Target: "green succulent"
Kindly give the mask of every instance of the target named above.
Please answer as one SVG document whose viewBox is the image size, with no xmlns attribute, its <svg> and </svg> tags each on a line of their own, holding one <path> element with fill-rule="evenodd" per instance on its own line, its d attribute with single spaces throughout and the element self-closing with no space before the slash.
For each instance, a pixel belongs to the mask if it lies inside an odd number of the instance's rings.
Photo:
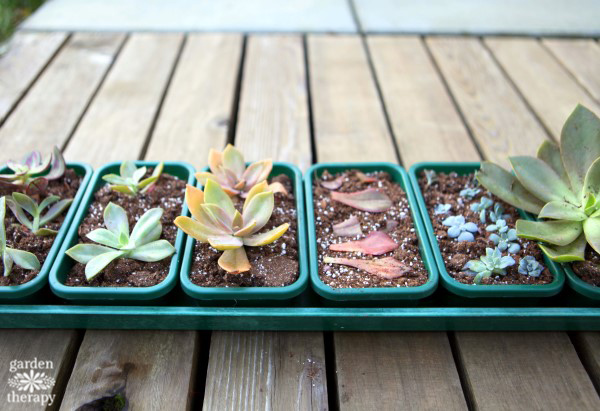
<svg viewBox="0 0 600 411">
<path fill-rule="evenodd" d="M 156 183 L 162 173 L 164 166 L 162 162 L 155 167 L 151 176 L 142 180 L 147 171 L 146 167 L 137 168 L 134 161 L 125 161 L 121 163 L 120 170 L 120 175 L 112 174 L 103 175 L 102 179 L 111 184 L 110 188 L 115 191 L 135 196 L 139 193 L 144 193 L 151 189 Z"/>
<path fill-rule="evenodd" d="M 515 264 L 515 260 L 509 256 L 502 256 L 501 251 L 497 248 L 494 249 L 486 248 L 486 256 L 481 256 L 479 260 L 469 260 L 462 269 L 469 275 L 474 275 L 474 284 L 480 284 L 482 279 L 488 278 L 493 274 L 506 275 L 506 268 Z"/>
<path fill-rule="evenodd" d="M 600 254 L 600 120 L 595 114 L 579 104 L 567 120 L 561 132 L 560 147 L 549 141 L 542 143 L 537 152 L 537 157 L 519 156 L 509 158 L 514 174 L 491 162 L 483 162 L 476 176 L 481 185 L 507 203 L 536 215 L 541 221 L 518 220 L 516 224 L 517 233 L 519 237 L 540 241 L 540 247 L 550 259 L 559 262 L 584 261 L 585 248 L 588 244 Z"/>
<path fill-rule="evenodd" d="M 33 151 L 25 156 L 21 162 L 10 160 L 5 165 L 14 173 L 10 174 L 0 174 L 0 183 L 24 186 L 28 186 L 33 182 L 39 180 L 56 180 L 64 175 L 66 168 L 65 161 L 59 149 L 54 147 L 52 153 L 43 157 L 39 151 Z"/>
<path fill-rule="evenodd" d="M 1 196 L 0 201 L 0 251 L 2 258 L 3 266 L 4 270 L 3 275 L 7 277 L 10 273 L 14 264 L 28 270 L 40 270 L 41 265 L 35 254 L 29 252 L 8 247 L 6 243 L 6 235 L 4 222 L 6 211 L 6 198 Z"/>
<path fill-rule="evenodd" d="M 17 192 L 12 192 L 12 198 L 7 198 L 6 202 L 17 219 L 22 225 L 26 227 L 37 236 L 45 236 L 56 235 L 57 231 L 43 227 L 56 218 L 65 210 L 69 207 L 74 199 L 65 199 L 61 200 L 59 196 L 53 195 L 47 197 L 39 204 L 33 199 L 25 194 Z M 33 221 L 28 218 L 26 212 L 33 216 Z M 48 210 L 44 215 L 43 212 L 49 206 Z"/>
</svg>

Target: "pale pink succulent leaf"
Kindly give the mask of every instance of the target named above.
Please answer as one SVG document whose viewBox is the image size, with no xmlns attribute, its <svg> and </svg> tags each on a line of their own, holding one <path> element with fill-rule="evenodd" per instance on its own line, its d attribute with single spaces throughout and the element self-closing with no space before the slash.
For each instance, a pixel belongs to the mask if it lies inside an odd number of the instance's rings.
<svg viewBox="0 0 600 411">
<path fill-rule="evenodd" d="M 392 257 L 384 257 L 386 258 L 368 260 L 364 259 L 337 258 L 329 257 L 325 257 L 323 261 L 326 264 L 338 264 L 350 266 L 387 279 L 393 279 L 407 275 L 411 271 L 410 267 L 403 263 Z"/>
<path fill-rule="evenodd" d="M 203 191 L 189 184 L 186 186 L 185 199 L 192 216 L 198 220 L 200 217 L 200 207 L 204 202 L 204 195 Z"/>
<path fill-rule="evenodd" d="M 208 163 L 210 170 L 214 172 L 222 165 L 223 161 L 223 156 L 222 152 L 220 152 L 211 148 L 209 152 L 208 161 Z"/>
<path fill-rule="evenodd" d="M 383 212 L 391 208 L 392 202 L 388 196 L 381 191 L 374 188 L 368 188 L 368 189 L 352 193 L 332 192 L 331 195 L 332 200 L 336 201 L 362 211 L 373 212 Z"/>
<path fill-rule="evenodd" d="M 233 172 L 237 180 L 241 179 L 246 167 L 244 158 L 241 152 L 229 143 L 223 152 L 223 166 L 227 169 Z"/>
<path fill-rule="evenodd" d="M 272 160 L 263 160 L 252 163 L 243 173 L 242 177 L 246 182 L 246 187 L 252 187 L 257 184 L 267 179 L 272 169 Z"/>
<path fill-rule="evenodd" d="M 321 186 L 329 190 L 336 190 L 340 188 L 342 186 L 344 178 L 343 176 L 340 176 L 335 179 L 327 181 L 320 180 L 320 184 Z"/>
<path fill-rule="evenodd" d="M 224 251 L 218 261 L 219 266 L 224 270 L 231 274 L 237 274 L 243 272 L 249 271 L 251 267 L 246 254 L 244 247 Z"/>
<path fill-rule="evenodd" d="M 245 237 L 250 235 L 253 231 L 257 224 L 256 220 L 252 220 L 242 228 L 238 230 L 234 233 L 235 236 L 240 237 Z"/>
<path fill-rule="evenodd" d="M 223 231 L 223 233 L 231 234 L 234 231 L 232 230 L 233 224 L 233 217 L 228 215 L 223 209 L 218 206 L 214 204 L 202 204 L 201 209 L 206 213 L 201 215 L 203 216 L 199 221 L 205 222 L 209 225 L 218 228 Z"/>
<path fill-rule="evenodd" d="M 357 217 L 353 215 L 347 219 L 337 224 L 333 225 L 333 233 L 339 236 L 353 237 L 357 236 L 362 235 L 362 228 L 359 221 Z"/>
<path fill-rule="evenodd" d="M 380 231 L 375 231 L 368 234 L 364 239 L 337 244 L 330 244 L 329 249 L 333 251 L 354 252 L 359 252 L 370 255 L 381 255 L 394 250 L 400 246 L 387 234 Z"/>
<path fill-rule="evenodd" d="M 210 179 L 206 183 L 204 190 L 204 199 L 206 204 L 215 204 L 224 210 L 232 219 L 236 211 L 233 203 L 231 199 L 218 183 Z"/>
</svg>

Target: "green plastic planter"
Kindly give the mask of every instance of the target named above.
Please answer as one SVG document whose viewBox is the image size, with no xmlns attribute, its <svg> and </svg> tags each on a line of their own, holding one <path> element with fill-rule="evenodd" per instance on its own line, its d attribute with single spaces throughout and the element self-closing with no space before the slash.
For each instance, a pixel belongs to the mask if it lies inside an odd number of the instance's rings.
<svg viewBox="0 0 600 411">
<path fill-rule="evenodd" d="M 92 176 L 93 170 L 88 164 L 74 162 L 76 163 L 67 163 L 67 168 L 74 170 L 76 174 L 83 177 L 79 188 L 65 216 L 65 218 L 54 240 L 53 244 L 39 273 L 34 279 L 22 285 L 10 286 L 0 286 L 0 300 L 8 300 L 13 301 L 30 298 L 47 283 L 49 273 L 56 257 L 66 236 L 70 226 Z M 9 173 L 8 168 L 4 166 L 0 173 Z"/>
<path fill-rule="evenodd" d="M 185 234 L 179 231 L 174 244 L 176 251 L 172 258 L 168 275 L 161 283 L 150 287 L 92 287 L 88 286 L 76 287 L 66 286 L 64 282 L 67 274 L 75 262 L 65 254 L 66 250 L 78 243 L 78 228 L 84 219 L 93 200 L 95 192 L 107 183 L 101 177 L 110 173 L 119 173 L 120 161 L 107 164 L 96 170 L 82 200 L 65 240 L 60 250 L 59 255 L 50 273 L 50 286 L 54 294 L 65 299 L 81 301 L 92 301 L 96 303 L 116 301 L 121 302 L 132 302 L 146 300 L 156 300 L 168 293 L 175 285 L 177 281 L 177 273 L 180 265 L 185 239 Z M 182 162 L 164 162 L 164 172 L 179 178 L 190 184 L 195 184 L 194 168 L 190 165 Z M 159 162 L 137 161 L 136 166 L 142 166 L 155 167 Z M 188 215 L 187 204 L 183 204 L 182 215 Z"/>
<path fill-rule="evenodd" d="M 307 244 L 305 227 L 304 193 L 302 187 L 302 174 L 296 166 L 283 162 L 275 162 L 270 177 L 284 174 L 289 177 L 292 181 L 296 203 L 298 234 L 297 240 L 299 264 L 299 278 L 291 285 L 279 287 L 204 287 L 193 284 L 189 277 L 196 240 L 188 236 L 180 277 L 181 284 L 185 293 L 194 299 L 203 300 L 285 300 L 295 297 L 304 291 L 308 282 Z"/>
<path fill-rule="evenodd" d="M 574 273 L 572 269 L 570 264 L 564 264 L 562 265 L 566 275 L 568 283 L 572 289 L 583 296 L 596 301 L 600 301 L 600 287 L 590 284 L 581 279 L 578 275 Z"/>
<path fill-rule="evenodd" d="M 310 258 L 310 274 L 312 287 L 320 296 L 328 300 L 337 301 L 346 301 L 407 300 L 419 300 L 431 295 L 436 289 L 438 282 L 438 272 L 416 202 L 407 173 L 399 166 L 391 163 L 379 162 L 362 162 L 360 163 L 325 163 L 313 165 L 305 174 L 304 182 L 306 193 L 306 204 Z M 313 180 L 314 176 L 320 177 L 325 170 L 334 173 L 342 172 L 351 169 L 356 169 L 365 172 L 383 171 L 389 173 L 393 180 L 401 185 L 406 193 L 414 225 L 419 241 L 419 247 L 422 260 L 429 274 L 429 279 L 424 285 L 413 287 L 333 288 L 323 283 L 318 274 L 318 258 L 313 200 Z"/>
<path fill-rule="evenodd" d="M 555 295 L 560 292 L 564 284 L 565 278 L 562 268 L 556 263 L 544 256 L 544 262 L 553 275 L 554 279 L 550 284 L 538 285 L 472 285 L 460 283 L 450 276 L 447 271 L 423 196 L 418 181 L 418 175 L 425 169 L 429 169 L 444 173 L 455 172 L 460 175 L 470 174 L 480 168 L 480 162 L 424 162 L 413 165 L 409 171 L 411 181 L 428 236 L 444 287 L 454 294 L 464 297 L 473 298 L 504 298 L 511 297 L 528 298 L 547 297 Z M 519 210 L 522 218 L 532 219 L 529 215 Z"/>
</svg>

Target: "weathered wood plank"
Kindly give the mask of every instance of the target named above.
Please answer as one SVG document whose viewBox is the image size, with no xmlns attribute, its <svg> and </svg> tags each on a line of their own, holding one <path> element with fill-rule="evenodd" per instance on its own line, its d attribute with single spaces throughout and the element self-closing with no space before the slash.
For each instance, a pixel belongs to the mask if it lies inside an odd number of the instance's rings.
<svg viewBox="0 0 600 411">
<path fill-rule="evenodd" d="M 369 67 L 367 58 L 360 37 L 356 36 L 327 36 L 309 35 L 308 40 L 309 75 L 313 109 L 313 121 L 317 142 L 316 149 L 318 162 L 351 160 L 360 161 L 397 161 L 395 151 L 382 108 Z"/>
<path fill-rule="evenodd" d="M 247 410 L 324 410 L 328 408 L 326 387 L 325 364 L 322 333 L 268 332 L 214 332 L 212 336 L 204 404 L 204 410 L 242 409 Z"/>
<path fill-rule="evenodd" d="M 65 155 L 69 158 L 73 158 L 90 163 L 94 166 L 99 166 L 104 162 L 138 158 L 150 132 L 183 39 L 181 34 L 159 34 L 141 33 L 131 35 L 89 109 L 83 118 L 72 139 L 67 146 Z"/>
<path fill-rule="evenodd" d="M 570 72 L 577 80 L 597 101 L 600 101 L 600 60 L 600 48 L 597 42 L 591 39 L 549 39 L 542 39 L 542 42 Z"/>
<path fill-rule="evenodd" d="M 335 356 L 340 409 L 344 410 L 386 408 L 426 409 L 430 408 L 465 409 L 466 405 L 446 334 L 442 333 L 334 333 Z M 397 161 L 391 137 L 386 127 L 381 105 L 378 99 L 374 83 L 362 45 L 358 37 L 335 37 L 309 36 L 309 64 L 314 112 L 314 129 L 319 161 L 359 161 L 380 160 Z M 345 140 L 346 133 L 352 137 Z"/>
<path fill-rule="evenodd" d="M 323 333 L 267 332 L 213 332 L 212 336 L 204 402 L 204 408 L 210 410 L 234 409 L 299 410 L 310 409 L 323 410 L 328 408 L 326 384 Z M 254 160 L 271 156 L 275 161 L 310 162 L 310 137 L 308 129 L 308 106 L 304 76 L 303 48 L 300 36 L 250 36 L 248 42 L 235 141 L 236 146 L 242 149 L 248 158 Z"/>
<path fill-rule="evenodd" d="M 489 38 L 484 40 L 496 57 L 499 62 L 552 135 L 558 138 L 565 121 L 578 103 L 583 104 L 595 112 L 600 113 L 600 106 L 573 80 L 571 76 L 536 39 L 524 38 Z"/>
<path fill-rule="evenodd" d="M 476 161 L 480 158 L 474 144 L 468 144 L 469 136 L 425 48 L 421 39 L 417 37 L 371 36 L 367 40 L 376 73 L 404 166 L 409 167 L 413 162 L 426 161 L 443 161 L 449 158 L 459 158 L 463 161 Z"/>
<path fill-rule="evenodd" d="M 581 332 L 574 335 L 574 341 L 577 347 L 588 372 L 597 389 L 600 388 L 600 332 Z"/>
<path fill-rule="evenodd" d="M 524 102 L 496 64 L 491 56 L 478 39 L 474 38 L 442 37 L 429 37 L 426 41 L 470 129 L 481 151 L 487 158 L 504 165 L 508 166 L 507 156 L 518 154 L 534 154 L 546 135 L 536 119 L 528 110 Z"/>
<path fill-rule="evenodd" d="M 468 388 L 473 393 L 472 397 L 475 408 L 479 410 L 561 410 L 567 409 L 588 410 L 596 410 L 600 408 L 600 399 L 581 363 L 566 333 L 536 333 L 530 332 L 508 333 L 491 333 L 463 332 L 457 334 L 460 360 L 464 366 Z"/>
<path fill-rule="evenodd" d="M 0 58 L 0 124 L 44 68 L 67 38 L 67 34 L 62 32 L 48 33 L 33 33 L 17 32 L 10 41 L 9 49 L 5 55 Z"/>
<path fill-rule="evenodd" d="M 167 150 L 173 157 L 181 161 L 188 161 L 198 168 L 205 166 L 210 147 L 221 149 L 227 140 L 242 46 L 242 36 L 235 34 L 222 35 L 218 34 L 190 34 L 187 39 L 178 64 L 145 157 L 151 160 L 164 159 L 164 154 Z M 174 144 L 175 140 L 181 144 Z"/>
<path fill-rule="evenodd" d="M 193 381 L 190 377 L 195 371 L 196 359 L 197 333 L 192 331 L 130 331 L 88 330 L 82 344 L 60 409 L 70 411 L 96 400 L 120 394 L 127 402 L 130 410 L 170 409 L 183 410 L 188 408 Z"/>
<path fill-rule="evenodd" d="M 124 39 L 124 35 L 116 34 L 102 34 L 80 33 L 72 36 L 64 47 L 33 86 L 0 130 L 0 149 L 3 159 L 18 158 L 35 149 L 48 151 L 54 144 L 61 148 L 70 136 L 85 110 L 88 103 L 97 89 Z M 83 160 L 76 157 L 70 159 Z"/>
<path fill-rule="evenodd" d="M 246 60 L 244 66 L 243 82 L 238 116 L 237 135 L 249 137 L 237 139 L 236 145 L 244 152 L 248 160 L 270 157 L 296 164 L 304 171 L 311 163 L 311 155 L 309 129 L 306 76 L 304 65 L 304 54 L 302 38 L 298 36 L 253 36 L 248 39 Z"/>
</svg>

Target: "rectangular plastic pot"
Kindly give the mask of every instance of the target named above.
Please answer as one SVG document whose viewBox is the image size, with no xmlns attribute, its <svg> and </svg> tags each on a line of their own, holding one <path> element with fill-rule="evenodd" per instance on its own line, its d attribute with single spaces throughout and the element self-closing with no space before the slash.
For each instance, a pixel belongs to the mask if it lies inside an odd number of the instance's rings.
<svg viewBox="0 0 600 411">
<path fill-rule="evenodd" d="M 399 166 L 391 163 L 379 162 L 362 162 L 358 163 L 325 163 L 313 165 L 305 174 L 304 181 L 306 193 L 306 203 L 310 259 L 310 276 L 313 289 L 323 298 L 334 301 L 355 301 L 400 300 L 419 300 L 431 295 L 436 289 L 438 282 L 438 272 L 436 266 L 421 218 L 408 176 L 405 170 Z M 334 173 L 342 172 L 351 169 L 356 169 L 365 172 L 383 171 L 389 173 L 392 179 L 401 186 L 406 193 L 415 230 L 419 240 L 419 247 L 422 260 L 429 274 L 429 279 L 424 285 L 413 287 L 383 287 L 361 288 L 333 288 L 325 284 L 320 278 L 318 272 L 318 258 L 313 200 L 313 180 L 314 176 L 320 177 L 325 170 Z"/>
<path fill-rule="evenodd" d="M 587 298 L 592 300 L 596 303 L 600 302 L 600 287 L 590 284 L 581 279 L 578 275 L 574 273 L 570 264 L 564 263 L 562 266 L 566 275 L 569 286 L 576 292 L 582 295 Z"/>
<path fill-rule="evenodd" d="M 441 277 L 442 283 L 447 290 L 459 296 L 471 298 L 505 298 L 509 297 L 530 298 L 547 297 L 555 295 L 560 292 L 564 284 L 564 274 L 561 266 L 544 256 L 544 262 L 553 275 L 554 279 L 550 284 L 538 285 L 475 285 L 463 284 L 451 277 L 447 271 L 431 221 L 422 192 L 418 183 L 418 176 L 423 170 L 428 169 L 443 173 L 456 172 L 459 176 L 472 173 L 480 168 L 480 162 L 424 162 L 415 164 L 410 168 L 409 173 L 415 194 L 433 252 Z M 532 218 L 519 209 L 520 217 L 530 219 Z"/>
<path fill-rule="evenodd" d="M 302 187 L 302 174 L 296 166 L 283 162 L 275 162 L 270 177 L 284 174 L 289 177 L 292 181 L 296 203 L 298 234 L 297 240 L 299 264 L 299 277 L 295 282 L 287 286 L 279 287 L 204 287 L 193 284 L 189 277 L 196 240 L 188 235 L 180 277 L 181 284 L 185 293 L 191 297 L 200 300 L 286 300 L 297 296 L 306 288 L 308 281 L 308 269 L 305 224 L 304 193 Z M 202 186 L 198 183 L 198 187 Z"/>
<path fill-rule="evenodd" d="M 65 254 L 66 250 L 78 243 L 78 229 L 85 217 L 91 204 L 94 200 L 94 193 L 106 184 L 102 177 L 107 174 L 114 173 L 118 174 L 121 162 L 113 162 L 104 165 L 95 172 L 82 200 L 73 221 L 60 250 L 59 255 L 50 273 L 50 286 L 54 294 L 65 299 L 98 303 L 115 301 L 122 302 L 129 302 L 158 299 L 172 290 L 176 283 L 185 241 L 185 234 L 179 230 L 174 245 L 176 251 L 171 260 L 169 272 L 166 278 L 159 284 L 148 287 L 93 287 L 89 286 L 73 287 L 64 284 L 67 274 L 75 262 Z M 195 182 L 194 169 L 191 165 L 181 162 L 164 162 L 164 172 L 179 178 L 193 185 Z M 136 161 L 136 166 L 155 167 L 159 162 Z M 188 215 L 187 205 L 183 203 L 182 215 Z"/>
<path fill-rule="evenodd" d="M 8 286 L 0 286 L 0 300 L 5 300 L 16 301 L 30 298 L 47 283 L 50 270 L 65 238 L 80 203 L 85 193 L 93 173 L 92 167 L 87 164 L 75 162 L 68 162 L 67 168 L 73 169 L 76 174 L 83 177 L 79 188 L 66 214 L 62 224 L 54 240 L 53 244 L 39 273 L 34 279 L 22 285 Z M 9 173 L 8 167 L 4 167 L 0 173 Z"/>
</svg>

